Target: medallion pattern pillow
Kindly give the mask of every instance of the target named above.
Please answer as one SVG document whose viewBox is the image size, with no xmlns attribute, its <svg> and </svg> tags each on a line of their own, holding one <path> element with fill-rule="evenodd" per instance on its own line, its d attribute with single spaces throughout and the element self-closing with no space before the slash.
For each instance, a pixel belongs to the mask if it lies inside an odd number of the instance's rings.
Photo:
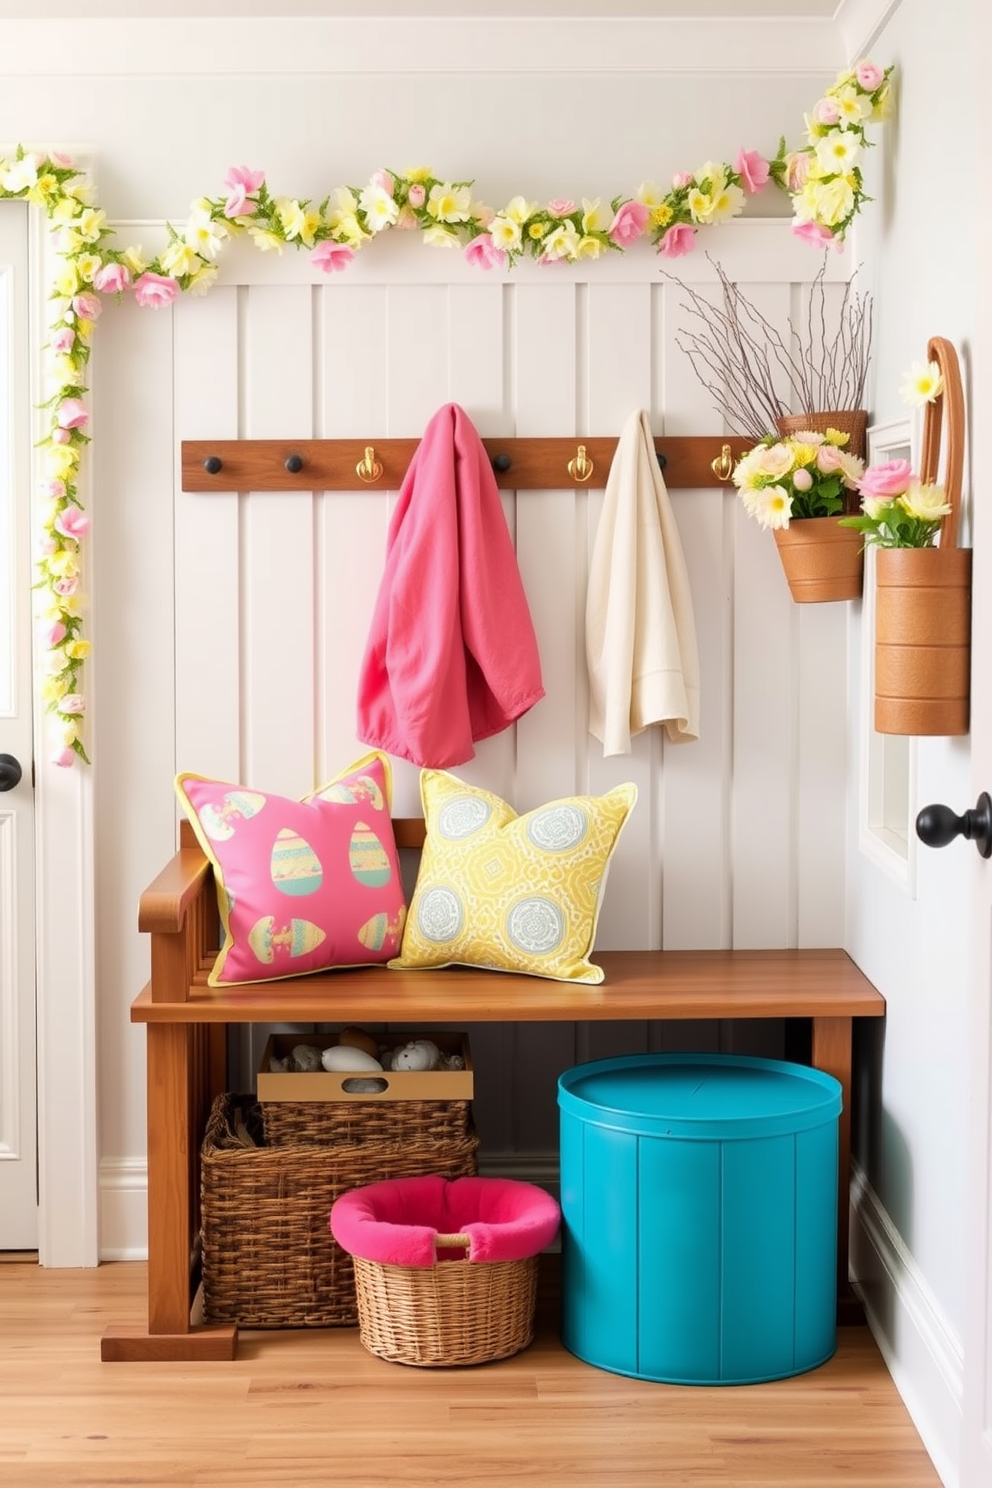
<svg viewBox="0 0 992 1488">
<path fill-rule="evenodd" d="M 420 783 L 427 835 L 399 956 L 388 963 L 397 970 L 463 964 L 564 980 L 597 983 L 603 980 L 602 969 L 590 961 L 609 863 L 637 794 L 634 784 L 621 785 L 602 796 L 576 796 L 553 801 L 520 817 L 499 797 L 443 771 L 422 770 Z"/>
<path fill-rule="evenodd" d="M 390 813 L 392 781 L 389 757 L 374 750 L 302 801 L 188 773 L 176 776 L 175 789 L 214 871 L 223 940 L 207 984 L 218 986 L 285 979 L 325 969 L 386 962 L 400 946 L 406 908 Z"/>
</svg>

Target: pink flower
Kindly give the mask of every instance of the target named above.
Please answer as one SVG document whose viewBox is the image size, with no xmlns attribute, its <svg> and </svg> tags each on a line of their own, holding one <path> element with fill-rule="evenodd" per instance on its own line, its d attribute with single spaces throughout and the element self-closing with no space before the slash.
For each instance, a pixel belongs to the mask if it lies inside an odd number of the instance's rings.
<svg viewBox="0 0 992 1488">
<path fill-rule="evenodd" d="M 58 546 L 55 541 L 51 536 L 47 536 L 39 540 L 37 547 L 37 552 L 40 559 L 50 556 L 58 550 Z"/>
<path fill-rule="evenodd" d="M 249 198 L 244 186 L 236 186 L 229 193 L 224 206 L 224 216 L 229 219 L 253 215 L 257 209 L 257 203 Z"/>
<path fill-rule="evenodd" d="M 54 499 L 60 499 L 64 498 L 66 490 L 64 481 L 58 478 L 46 478 L 39 482 L 39 493 L 47 497 Z"/>
<path fill-rule="evenodd" d="M 121 293 L 129 287 L 131 282 L 131 274 L 126 265 L 119 263 L 106 263 L 97 271 L 93 281 L 95 289 L 103 293 Z"/>
<path fill-rule="evenodd" d="M 575 202 L 569 199 L 554 199 L 548 202 L 547 207 L 548 212 L 552 217 L 559 218 L 567 216 L 575 210 Z"/>
<path fill-rule="evenodd" d="M 409 186 L 408 195 L 408 199 L 409 205 L 415 209 L 423 208 L 426 198 L 426 189 L 422 183 L 413 183 Z"/>
<path fill-rule="evenodd" d="M 795 236 L 815 247 L 824 248 L 833 246 L 839 250 L 842 245 L 830 229 L 823 225 L 812 221 L 805 221 L 793 224 L 792 231 Z"/>
<path fill-rule="evenodd" d="M 53 756 L 51 762 L 54 765 L 61 768 L 68 768 L 73 766 L 75 759 L 75 751 L 70 747 L 66 746 Z"/>
<path fill-rule="evenodd" d="M 811 472 L 803 467 L 799 467 L 793 472 L 792 481 L 794 488 L 799 491 L 804 492 L 811 489 L 813 482 L 813 478 Z"/>
<path fill-rule="evenodd" d="M 54 523 L 54 528 L 64 536 L 78 542 L 87 532 L 90 527 L 90 517 L 78 507 L 70 504 L 59 514 Z"/>
<path fill-rule="evenodd" d="M 66 398 L 59 404 L 56 415 L 58 423 L 61 429 L 66 430 L 83 427 L 89 421 L 89 414 L 81 399 L 77 398 Z"/>
<path fill-rule="evenodd" d="M 65 638 L 67 633 L 65 625 L 60 621 L 54 621 L 40 629 L 39 636 L 42 645 L 48 648 L 58 647 Z"/>
<path fill-rule="evenodd" d="M 75 331 L 69 327 L 60 327 L 51 337 L 51 348 L 58 353 L 67 353 L 72 350 L 75 340 Z"/>
<path fill-rule="evenodd" d="M 627 247 L 644 233 L 648 220 L 648 208 L 642 203 L 629 201 L 622 204 L 618 209 L 609 230 L 609 236 L 612 242 L 622 247 Z"/>
<path fill-rule="evenodd" d="M 87 292 L 81 292 L 72 299 L 72 306 L 78 316 L 89 321 L 97 320 L 102 311 L 102 305 L 97 295 Z"/>
<path fill-rule="evenodd" d="M 58 711 L 67 715 L 79 715 L 84 713 L 86 709 L 86 702 L 84 697 L 77 693 L 70 693 L 61 698 L 58 704 Z"/>
<path fill-rule="evenodd" d="M 326 240 L 318 245 L 310 256 L 310 261 L 317 267 L 327 272 L 344 270 L 352 261 L 355 255 L 354 250 L 347 246 L 330 240 Z"/>
<path fill-rule="evenodd" d="M 658 245 L 658 252 L 666 257 L 673 258 L 683 256 L 693 250 L 695 241 L 695 229 L 688 224 L 675 224 L 667 230 Z"/>
<path fill-rule="evenodd" d="M 831 98 L 822 98 L 816 104 L 813 111 L 813 115 L 815 122 L 821 125 L 828 126 L 836 124 L 840 117 L 839 110 L 836 103 Z"/>
<path fill-rule="evenodd" d="M 240 187 L 247 193 L 255 192 L 261 187 L 264 181 L 264 171 L 253 171 L 249 168 L 233 166 L 228 170 L 224 184 L 232 191 Z"/>
<path fill-rule="evenodd" d="M 691 172 L 680 171 L 674 174 L 672 180 L 673 188 L 680 189 L 692 184 L 693 176 Z"/>
<path fill-rule="evenodd" d="M 418 219 L 410 206 L 405 203 L 400 209 L 394 225 L 397 229 L 406 230 L 415 229 L 419 227 Z"/>
<path fill-rule="evenodd" d="M 75 593 L 78 587 L 78 577 L 64 577 L 55 581 L 52 586 L 53 591 L 59 596 L 64 598 L 69 597 Z"/>
<path fill-rule="evenodd" d="M 374 188 L 381 190 L 391 198 L 394 196 L 394 183 L 393 178 L 389 171 L 385 170 L 379 170 L 374 172 L 370 179 L 370 185 Z"/>
<path fill-rule="evenodd" d="M 858 63 L 855 68 L 855 75 L 860 86 L 867 92 L 873 92 L 882 82 L 884 74 L 878 66 L 867 60 Z"/>
<path fill-rule="evenodd" d="M 903 458 L 867 467 L 857 485 L 857 489 L 863 497 L 878 499 L 898 497 L 907 491 L 913 479 L 910 463 Z"/>
<path fill-rule="evenodd" d="M 464 254 L 467 261 L 477 267 L 488 269 L 505 267 L 507 260 L 507 255 L 505 251 L 497 247 L 492 238 L 489 234 L 482 234 L 471 240 L 465 249 Z"/>
<path fill-rule="evenodd" d="M 180 292 L 178 282 L 173 278 L 146 271 L 134 283 L 135 300 L 142 308 L 160 308 L 170 306 Z"/>
<path fill-rule="evenodd" d="M 736 168 L 741 177 L 744 188 L 749 194 L 755 194 L 767 184 L 770 172 L 768 161 L 758 152 L 741 149 L 737 155 Z"/>
<path fill-rule="evenodd" d="M 52 443 L 59 445 L 67 445 L 71 443 L 71 434 L 68 428 L 55 427 L 52 431 L 50 436 Z"/>
<path fill-rule="evenodd" d="M 820 472 L 826 474 L 834 472 L 842 467 L 841 455 L 837 447 L 828 444 L 824 444 L 818 447 L 816 461 L 817 467 Z"/>
</svg>

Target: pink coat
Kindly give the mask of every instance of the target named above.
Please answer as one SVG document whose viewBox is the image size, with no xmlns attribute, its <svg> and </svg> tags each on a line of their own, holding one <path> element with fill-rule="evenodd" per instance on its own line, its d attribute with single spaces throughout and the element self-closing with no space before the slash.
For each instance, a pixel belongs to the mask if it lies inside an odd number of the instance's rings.
<svg viewBox="0 0 992 1488">
<path fill-rule="evenodd" d="M 489 458 L 472 422 L 458 404 L 447 404 L 431 418 L 405 476 L 389 527 L 385 565 L 359 678 L 358 739 L 425 768 L 447 768 L 473 758 L 473 743 L 502 731 L 544 696 L 537 644 L 513 546 Z"/>
</svg>

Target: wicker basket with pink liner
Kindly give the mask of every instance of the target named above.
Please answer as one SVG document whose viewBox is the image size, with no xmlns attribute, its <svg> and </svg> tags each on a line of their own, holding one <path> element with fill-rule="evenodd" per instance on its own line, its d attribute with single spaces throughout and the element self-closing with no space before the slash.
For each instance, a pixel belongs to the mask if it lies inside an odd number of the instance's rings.
<svg viewBox="0 0 992 1488">
<path fill-rule="evenodd" d="M 389 1361 L 424 1367 L 480 1364 L 504 1358 L 523 1350 L 533 1339 L 539 1253 L 553 1241 L 561 1224 L 558 1202 L 538 1186 L 511 1179 L 427 1176 L 386 1180 L 349 1191 L 334 1202 L 328 1222 L 336 1242 L 353 1257 L 360 1341 L 372 1353 Z"/>
</svg>

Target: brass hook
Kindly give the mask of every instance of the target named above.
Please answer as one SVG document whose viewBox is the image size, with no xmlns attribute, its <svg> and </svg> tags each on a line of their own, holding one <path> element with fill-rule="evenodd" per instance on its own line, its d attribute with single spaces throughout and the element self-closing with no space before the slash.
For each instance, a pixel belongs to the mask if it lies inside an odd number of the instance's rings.
<svg viewBox="0 0 992 1488">
<path fill-rule="evenodd" d="M 356 473 L 363 482 L 370 483 L 377 481 L 383 475 L 383 468 L 380 462 L 376 460 L 373 446 L 366 446 L 364 452 L 364 456 L 356 467 Z"/>
<path fill-rule="evenodd" d="M 569 461 L 567 467 L 568 472 L 573 479 L 580 482 L 587 481 L 592 475 L 594 468 L 593 462 L 587 458 L 585 445 L 579 445 L 576 456 Z"/>
<path fill-rule="evenodd" d="M 734 462 L 730 445 L 725 443 L 722 446 L 720 455 L 712 460 L 711 468 L 715 476 L 722 481 L 730 480 L 733 472 Z"/>
</svg>

